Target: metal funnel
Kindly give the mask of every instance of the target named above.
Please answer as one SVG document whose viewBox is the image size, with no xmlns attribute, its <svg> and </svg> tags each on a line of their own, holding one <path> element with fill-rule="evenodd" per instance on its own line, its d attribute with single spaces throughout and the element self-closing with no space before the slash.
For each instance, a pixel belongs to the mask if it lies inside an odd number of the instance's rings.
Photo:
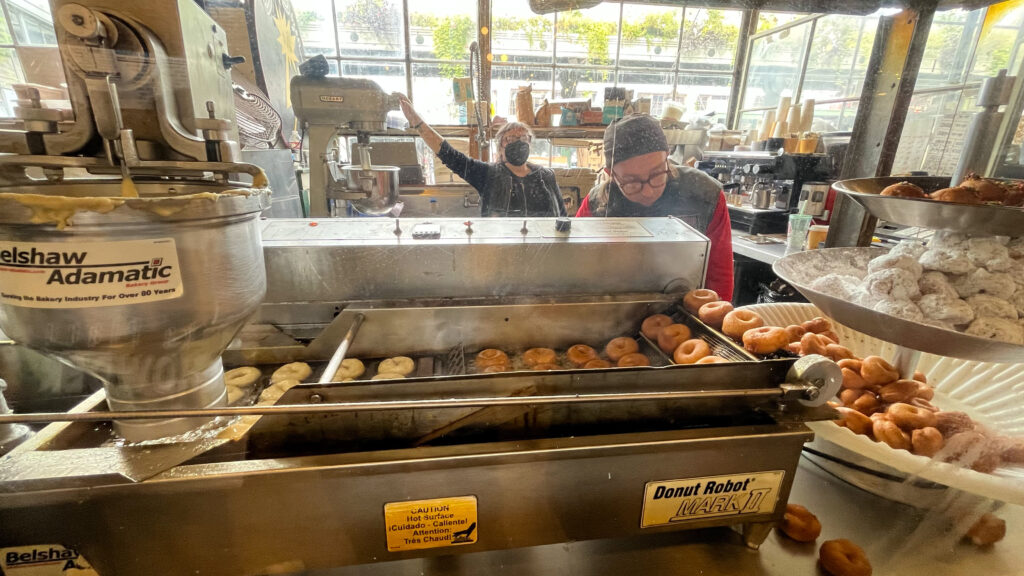
<svg viewBox="0 0 1024 576">
<path fill-rule="evenodd" d="M 266 278 L 258 223 L 260 212 L 269 206 L 269 190 L 240 190 L 227 184 L 199 183 L 136 182 L 141 198 L 121 198 L 120 181 L 23 185 L 0 191 L 0 328 L 18 343 L 50 354 L 102 380 L 111 410 L 197 408 L 223 405 L 226 399 L 221 353 L 264 297 Z M 131 442 L 184 433 L 206 422 L 203 418 L 177 420 L 116 422 L 117 431 Z M 70 198 L 55 203 L 54 197 Z"/>
</svg>

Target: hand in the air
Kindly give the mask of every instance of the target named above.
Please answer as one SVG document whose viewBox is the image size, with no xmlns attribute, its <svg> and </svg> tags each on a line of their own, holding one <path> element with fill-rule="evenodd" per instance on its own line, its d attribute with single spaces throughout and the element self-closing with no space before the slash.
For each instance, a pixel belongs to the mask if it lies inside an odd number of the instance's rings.
<svg viewBox="0 0 1024 576">
<path fill-rule="evenodd" d="M 421 120 L 418 114 L 415 110 L 410 100 L 404 94 L 397 94 L 401 110 L 411 126 L 415 126 L 421 123 Z"/>
</svg>

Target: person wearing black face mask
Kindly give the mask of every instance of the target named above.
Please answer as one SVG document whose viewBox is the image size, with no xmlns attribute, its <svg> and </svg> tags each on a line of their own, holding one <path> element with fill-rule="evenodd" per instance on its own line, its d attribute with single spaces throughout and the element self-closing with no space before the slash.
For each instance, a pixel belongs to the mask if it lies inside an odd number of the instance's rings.
<svg viewBox="0 0 1024 576">
<path fill-rule="evenodd" d="M 528 162 L 533 134 L 527 125 L 517 122 L 508 123 L 501 127 L 495 136 L 498 146 L 498 162 L 487 163 L 471 158 L 456 150 L 434 130 L 423 121 L 405 96 L 399 95 L 401 108 L 408 121 L 443 164 L 475 188 L 481 196 L 481 215 L 491 217 L 523 217 L 566 216 L 566 211 L 552 170 Z"/>
</svg>

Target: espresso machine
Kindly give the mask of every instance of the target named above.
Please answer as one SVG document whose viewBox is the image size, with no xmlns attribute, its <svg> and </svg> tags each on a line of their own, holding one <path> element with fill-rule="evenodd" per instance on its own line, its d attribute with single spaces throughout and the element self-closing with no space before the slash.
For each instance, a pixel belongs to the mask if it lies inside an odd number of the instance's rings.
<svg viewBox="0 0 1024 576">
<path fill-rule="evenodd" d="M 239 162 L 230 68 L 242 60 L 228 54 L 226 33 L 192 0 L 151 3 L 98 0 L 81 3 L 51 0 L 51 9 L 72 111 L 45 108 L 34 86 L 19 86 L 15 121 L 0 132 L 0 188 L 0 329 L 17 344 L 39 351 L 101 380 L 109 407 L 118 412 L 217 407 L 227 402 L 221 354 L 264 296 L 266 284 L 258 216 L 270 205 L 265 175 L 258 167 Z M 132 442 L 182 433 L 208 422 L 210 418 L 174 418 L 116 422 L 116 434 Z"/>
<path fill-rule="evenodd" d="M 310 216 L 346 216 L 349 205 L 361 214 L 378 216 L 389 214 L 399 200 L 399 167 L 373 165 L 371 159 L 370 134 L 385 131 L 387 111 L 399 109 L 397 96 L 387 94 L 373 81 L 353 78 L 305 75 L 293 77 L 290 85 L 291 99 L 296 116 L 309 136 L 310 161 Z M 356 137 L 351 156 L 351 162 L 346 162 L 348 137 Z"/>
</svg>

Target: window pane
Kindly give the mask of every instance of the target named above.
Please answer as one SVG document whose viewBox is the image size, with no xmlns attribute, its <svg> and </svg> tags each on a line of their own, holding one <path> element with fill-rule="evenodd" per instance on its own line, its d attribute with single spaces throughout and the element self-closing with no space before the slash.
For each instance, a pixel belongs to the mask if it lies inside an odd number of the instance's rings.
<svg viewBox="0 0 1024 576">
<path fill-rule="evenodd" d="M 554 22 L 554 15 L 536 15 L 530 10 L 528 0 L 492 0 L 492 50 L 496 62 L 503 62 L 529 64 L 550 64 L 552 59 Z"/>
<path fill-rule="evenodd" d="M 466 76 L 468 72 L 468 64 L 455 65 L 435 63 L 428 64 L 413 64 L 413 97 L 417 112 L 429 123 L 438 124 L 466 124 L 466 105 L 454 102 L 453 78 Z"/>
<path fill-rule="evenodd" d="M 402 27 L 401 0 L 335 0 L 339 45 L 342 56 L 362 56 L 397 57 L 404 56 L 404 34 Z"/>
<path fill-rule="evenodd" d="M 816 104 L 814 114 L 814 120 L 812 126 L 812 131 L 821 132 L 851 131 L 856 115 L 858 101 L 849 101 L 829 104 Z"/>
<path fill-rule="evenodd" d="M 331 13 L 331 4 L 322 0 L 291 0 L 294 10 L 306 58 L 319 54 L 323 54 L 328 57 L 336 55 L 335 30 L 333 25 L 334 17 Z"/>
<path fill-rule="evenodd" d="M 930 29 L 916 84 L 917 88 L 931 87 L 962 83 L 975 34 L 981 22 L 981 10 L 969 12 L 957 9 L 937 12 Z"/>
<path fill-rule="evenodd" d="M 550 99 L 552 71 L 550 67 L 544 68 L 517 66 L 493 66 L 491 83 L 492 97 L 495 114 L 508 119 L 515 119 L 517 115 L 515 101 L 515 95 L 519 87 L 528 85 L 532 86 L 532 94 L 535 102 L 534 110 L 539 107 L 544 98 Z"/>
<path fill-rule="evenodd" d="M 766 31 L 807 16 L 809 15 L 805 13 L 764 12 L 760 12 L 759 15 L 757 31 L 758 33 Z"/>
<path fill-rule="evenodd" d="M 620 50 L 619 66 L 639 67 L 637 66 L 669 69 L 674 68 L 679 42 L 680 23 L 682 12 L 679 8 L 626 5 L 624 9 L 622 29 L 622 44 Z"/>
<path fill-rule="evenodd" d="M 683 103 L 686 113 L 683 118 L 692 113 L 702 114 L 713 113 L 712 122 L 724 122 L 727 111 L 732 80 L 731 75 L 697 75 L 685 73 L 680 73 L 677 79 L 677 90 L 676 101 Z"/>
<path fill-rule="evenodd" d="M 857 96 L 861 93 L 866 68 L 878 22 L 877 18 L 840 15 L 830 15 L 817 20 L 801 97 L 821 100 Z"/>
<path fill-rule="evenodd" d="M 22 0 L 17 2 L 6 2 L 11 21 L 11 25 L 19 43 L 33 45 L 56 45 L 56 40 L 48 0 Z M 4 28 L 3 37 L 9 38 L 8 32 Z"/>
<path fill-rule="evenodd" d="M 575 10 L 557 13 L 557 35 L 556 58 L 559 64 L 610 65 L 614 64 L 617 46 L 619 11 L 619 4 L 603 3 L 595 7 L 584 10 Z"/>
<path fill-rule="evenodd" d="M 611 71 L 573 68 L 556 68 L 555 75 L 555 99 L 590 99 L 593 107 L 602 107 L 604 100 L 604 89 L 614 85 L 615 74 Z"/>
<path fill-rule="evenodd" d="M 990 21 L 980 37 L 972 70 L 972 80 L 996 75 L 1000 69 L 1009 69 L 1011 76 L 1016 68 L 1010 68 L 1009 58 L 1013 52 L 1015 44 L 1019 42 L 1024 34 L 1024 7 L 1019 7 L 1003 12 L 998 12 L 990 8 L 985 18 Z"/>
<path fill-rule="evenodd" d="M 14 49 L 5 48 L 0 50 L 0 96 L 0 116 L 7 117 L 14 117 L 14 107 L 17 103 L 17 98 L 12 87 L 13 84 L 24 82 L 20 64 Z"/>
<path fill-rule="evenodd" d="M 477 6 L 475 0 L 409 0 L 410 36 L 412 58 L 417 59 L 468 60 L 470 44 L 476 40 L 476 24 Z M 466 75 L 467 71 L 464 66 L 460 75 Z"/>
<path fill-rule="evenodd" d="M 680 67 L 684 69 L 704 69 L 720 71 L 731 71 L 733 68 L 743 12 L 736 10 L 725 10 L 698 8 L 687 8 L 681 50 Z"/>
<path fill-rule="evenodd" d="M 618 81 L 617 85 L 633 91 L 633 99 L 644 97 L 651 99 L 651 115 L 660 116 L 663 108 L 664 102 L 671 99 L 673 88 L 673 73 L 669 71 L 663 72 L 643 72 L 631 70 L 626 71 L 620 70 L 618 74 Z"/>
<path fill-rule="evenodd" d="M 797 87 L 804 50 L 810 28 L 810 22 L 754 40 L 752 48 L 747 75 L 747 79 L 742 108 L 775 107 L 779 102 L 781 97 L 794 95 Z"/>
<path fill-rule="evenodd" d="M 968 125 L 977 109 L 974 104 L 977 93 L 976 89 L 964 91 L 956 90 L 946 92 L 916 95 L 912 98 L 910 108 L 894 162 L 893 173 L 899 173 L 922 169 L 933 175 L 951 175 L 957 164 Z"/>
<path fill-rule="evenodd" d="M 405 78 L 405 64 L 400 62 L 349 62 L 341 61 L 341 75 L 345 77 L 369 79 L 375 81 L 387 93 L 398 92 L 405 93 L 407 89 Z"/>
</svg>

